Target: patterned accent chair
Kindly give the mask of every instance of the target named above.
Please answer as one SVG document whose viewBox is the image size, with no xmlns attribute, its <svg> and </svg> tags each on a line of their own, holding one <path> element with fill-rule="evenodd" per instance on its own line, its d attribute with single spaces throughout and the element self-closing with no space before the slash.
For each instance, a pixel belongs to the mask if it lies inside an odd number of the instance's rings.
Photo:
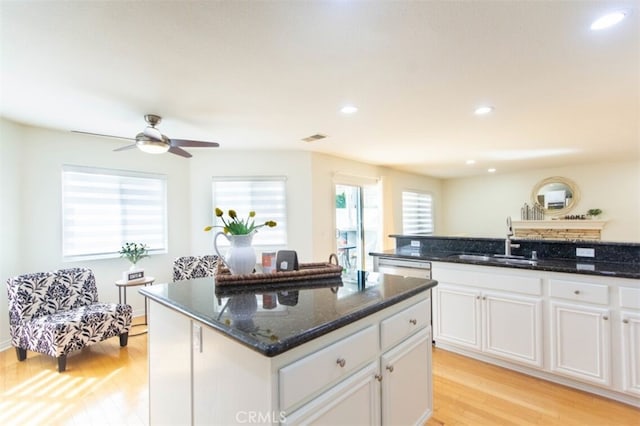
<svg viewBox="0 0 640 426">
<path fill-rule="evenodd" d="M 187 279 L 207 277 L 215 275 L 218 256 L 214 255 L 205 255 L 203 256 L 185 256 L 175 259 L 173 269 L 173 281 L 187 280 Z"/>
<path fill-rule="evenodd" d="M 130 305 L 110 303 L 99 303 L 95 278 L 91 269 L 81 268 L 72 268 L 49 272 L 20 275 L 7 280 L 9 311 L 9 328 L 12 344 L 16 349 L 16 353 L 19 361 L 25 360 L 28 350 L 52 356 L 57 358 L 59 372 L 65 371 L 67 354 L 118 335 L 122 347 L 127 346 L 132 317 L 132 309 Z"/>
</svg>

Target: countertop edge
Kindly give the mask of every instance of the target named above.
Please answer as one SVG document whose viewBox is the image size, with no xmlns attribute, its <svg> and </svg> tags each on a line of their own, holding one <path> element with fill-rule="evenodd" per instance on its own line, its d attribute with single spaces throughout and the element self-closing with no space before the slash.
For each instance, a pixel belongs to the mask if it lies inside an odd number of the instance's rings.
<svg viewBox="0 0 640 426">
<path fill-rule="evenodd" d="M 144 287 L 137 290 L 140 294 L 168 308 L 176 311 L 190 318 L 198 321 L 230 337 L 249 348 L 267 357 L 274 357 L 294 348 L 366 317 L 429 290 L 437 285 L 437 280 L 426 280 L 423 284 L 387 300 L 363 307 L 334 320 L 307 330 L 297 335 L 270 345 L 255 341 L 229 327 L 225 327 L 206 316 L 199 315 L 187 307 L 148 291 Z"/>
<path fill-rule="evenodd" d="M 583 262 L 551 259 L 547 260 L 539 260 L 538 265 L 514 264 L 495 262 L 477 261 L 466 259 L 454 258 L 456 257 L 422 254 L 418 255 L 402 254 L 386 252 L 371 252 L 370 255 L 380 257 L 387 257 L 403 259 L 423 260 L 427 261 L 466 264 L 478 266 L 507 268 L 521 270 L 532 270 L 598 276 L 614 278 L 640 279 L 640 269 L 637 273 L 624 271 L 609 271 L 582 269 L 578 269 L 575 265 L 597 265 L 599 262 Z M 545 262 L 558 262 L 563 261 L 567 262 L 568 266 L 563 266 L 556 264 L 545 264 Z"/>
</svg>

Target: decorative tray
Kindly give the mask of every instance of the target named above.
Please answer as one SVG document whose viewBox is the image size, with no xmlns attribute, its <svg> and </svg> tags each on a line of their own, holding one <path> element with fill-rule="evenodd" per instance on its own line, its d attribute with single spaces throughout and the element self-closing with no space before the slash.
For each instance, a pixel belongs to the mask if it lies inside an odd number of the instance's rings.
<svg viewBox="0 0 640 426">
<path fill-rule="evenodd" d="M 329 262 L 325 263 L 321 262 L 317 263 L 300 263 L 299 270 L 291 271 L 281 271 L 269 273 L 256 273 L 235 275 L 231 274 L 228 268 L 222 265 L 223 262 L 218 262 L 215 276 L 216 286 L 231 285 L 252 285 L 266 283 L 273 283 L 295 281 L 307 279 L 340 278 L 343 270 L 342 266 L 337 264 L 337 255 L 331 254 Z M 336 263 L 330 263 L 334 259 Z"/>
</svg>

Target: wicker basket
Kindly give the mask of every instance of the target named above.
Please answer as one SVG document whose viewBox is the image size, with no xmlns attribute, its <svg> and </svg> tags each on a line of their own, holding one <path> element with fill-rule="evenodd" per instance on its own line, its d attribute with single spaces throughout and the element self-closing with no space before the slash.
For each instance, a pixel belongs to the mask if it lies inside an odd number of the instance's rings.
<svg viewBox="0 0 640 426">
<path fill-rule="evenodd" d="M 337 255 L 331 254 L 327 263 L 300 263 L 299 270 L 293 271 L 284 271 L 268 273 L 258 273 L 234 275 L 230 273 L 229 269 L 222 265 L 222 261 L 217 263 L 217 270 L 215 276 L 216 286 L 239 285 L 253 285 L 265 283 L 274 283 L 287 282 L 311 279 L 337 278 L 341 277 L 343 269 L 337 262 Z M 333 259 L 337 263 L 331 263 Z"/>
</svg>

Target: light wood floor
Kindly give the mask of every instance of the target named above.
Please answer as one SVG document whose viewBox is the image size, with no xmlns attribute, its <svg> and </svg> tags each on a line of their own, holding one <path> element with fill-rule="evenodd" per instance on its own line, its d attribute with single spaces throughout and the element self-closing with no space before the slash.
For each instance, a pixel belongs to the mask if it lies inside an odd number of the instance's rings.
<svg viewBox="0 0 640 426">
<path fill-rule="evenodd" d="M 26 361 L 18 363 L 13 348 L 0 353 L 0 425 L 144 425 L 148 424 L 147 353 L 146 336 L 130 336 L 127 348 L 120 348 L 117 338 L 90 347 L 69 356 L 66 373 L 57 373 L 55 359 L 30 352 Z M 434 349 L 434 414 L 427 424 L 431 426 L 448 425 L 600 425 L 640 425 L 640 410 L 626 405 L 473 360 L 438 349 Z M 142 328 L 136 327 L 134 333 Z"/>
</svg>

